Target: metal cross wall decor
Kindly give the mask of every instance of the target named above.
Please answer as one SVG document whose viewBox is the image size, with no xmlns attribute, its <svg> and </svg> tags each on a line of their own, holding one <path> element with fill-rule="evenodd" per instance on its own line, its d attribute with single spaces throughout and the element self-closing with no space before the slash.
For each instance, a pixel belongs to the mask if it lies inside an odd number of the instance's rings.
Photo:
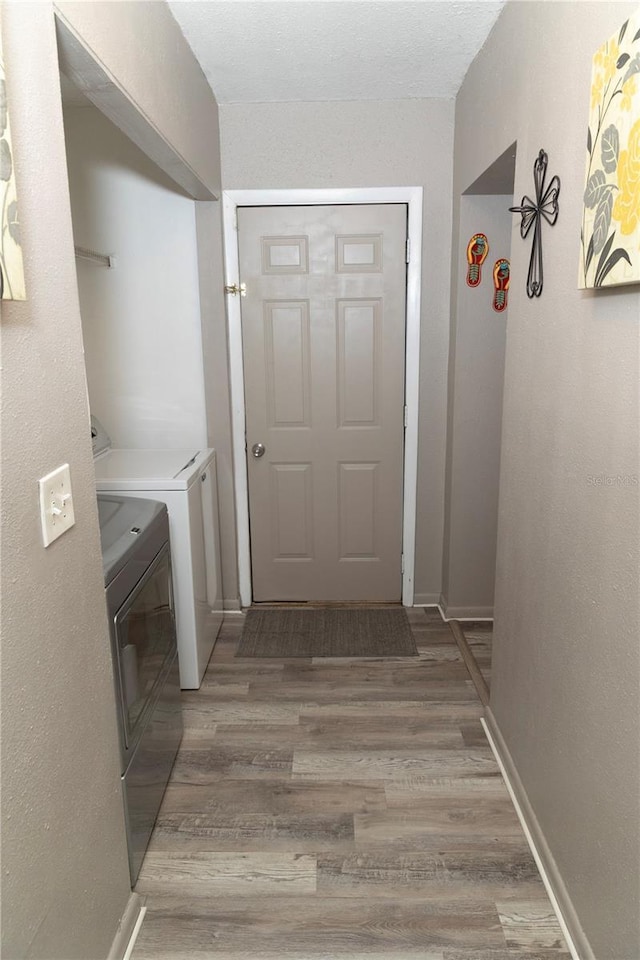
<svg viewBox="0 0 640 960">
<path fill-rule="evenodd" d="M 561 184 L 558 176 L 554 176 L 545 191 L 545 181 L 548 159 L 546 152 L 541 149 L 534 163 L 535 202 L 525 195 L 522 199 L 520 206 L 510 207 L 509 211 L 521 214 L 520 234 L 523 239 L 527 237 L 533 225 L 534 230 L 531 254 L 528 273 L 526 290 L 529 298 L 540 297 L 543 287 L 543 270 L 541 216 L 552 226 L 556 223 L 559 211 L 558 198 Z"/>
</svg>

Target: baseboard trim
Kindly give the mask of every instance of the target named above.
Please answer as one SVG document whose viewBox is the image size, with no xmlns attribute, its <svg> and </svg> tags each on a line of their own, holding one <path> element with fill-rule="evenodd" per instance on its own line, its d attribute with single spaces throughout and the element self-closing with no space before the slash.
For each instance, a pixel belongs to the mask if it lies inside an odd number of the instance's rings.
<svg viewBox="0 0 640 960">
<path fill-rule="evenodd" d="M 487 706 L 481 722 L 493 753 L 499 766 L 541 877 L 562 930 L 573 960 L 597 960 L 582 927 L 559 870 L 531 804 L 523 784 L 491 708 Z"/>
<path fill-rule="evenodd" d="M 438 605 L 439 599 L 439 594 L 425 593 L 419 594 L 414 594 L 413 607 L 434 607 Z"/>
<path fill-rule="evenodd" d="M 146 911 L 145 899 L 136 893 L 132 892 L 120 922 L 119 928 L 112 943 L 107 960 L 130 960 Z"/>
<path fill-rule="evenodd" d="M 224 613 L 231 612 L 237 612 L 241 610 L 241 605 L 239 599 L 223 599 L 223 609 Z"/>
<path fill-rule="evenodd" d="M 453 619 L 461 621 L 493 621 L 494 617 L 494 608 L 489 606 L 466 607 L 452 606 L 448 606 L 441 597 L 439 605 L 443 618 L 448 621 Z"/>
</svg>

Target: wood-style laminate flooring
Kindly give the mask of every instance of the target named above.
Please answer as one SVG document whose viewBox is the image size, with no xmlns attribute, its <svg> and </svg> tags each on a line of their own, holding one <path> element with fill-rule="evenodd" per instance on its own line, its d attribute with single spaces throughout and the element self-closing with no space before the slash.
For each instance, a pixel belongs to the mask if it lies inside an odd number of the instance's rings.
<svg viewBox="0 0 640 960">
<path fill-rule="evenodd" d="M 184 694 L 185 735 L 136 889 L 147 898 L 148 909 L 132 960 L 262 960 L 570 960 L 560 930 L 479 720 L 483 711 L 449 628 L 436 614 L 418 609 L 409 612 L 418 647 L 418 658 L 362 660 L 234 660 L 242 619 L 227 618 L 200 691 Z"/>
</svg>

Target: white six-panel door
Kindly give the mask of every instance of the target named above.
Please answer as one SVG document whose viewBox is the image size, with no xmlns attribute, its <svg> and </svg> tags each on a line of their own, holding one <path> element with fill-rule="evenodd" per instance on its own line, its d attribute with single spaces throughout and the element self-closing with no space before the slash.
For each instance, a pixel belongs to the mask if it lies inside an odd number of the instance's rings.
<svg viewBox="0 0 640 960">
<path fill-rule="evenodd" d="M 238 208 L 240 278 L 248 290 L 242 305 L 242 324 L 253 591 L 255 600 L 397 601 L 401 594 L 403 446 L 407 207 L 402 204 Z M 265 448 L 258 458 L 251 451 L 256 443 Z"/>
</svg>

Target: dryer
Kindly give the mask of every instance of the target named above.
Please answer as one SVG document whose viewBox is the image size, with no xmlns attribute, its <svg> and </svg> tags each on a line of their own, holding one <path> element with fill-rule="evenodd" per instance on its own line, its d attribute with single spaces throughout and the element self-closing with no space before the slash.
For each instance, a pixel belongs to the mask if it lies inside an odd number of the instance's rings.
<svg viewBox="0 0 640 960">
<path fill-rule="evenodd" d="M 182 736 L 182 724 L 169 538 L 169 527 L 166 506 L 160 502 L 98 494 L 98 508 L 107 606 L 109 617 L 121 758 L 121 777 L 132 887 L 136 881 L 153 830 Z"/>
<path fill-rule="evenodd" d="M 215 450 L 166 450 L 113 448 L 107 432 L 96 418 L 91 417 L 91 427 L 97 492 L 158 501 L 166 504 L 169 516 L 180 682 L 182 689 L 199 689 L 216 640 L 223 614 Z"/>
</svg>

